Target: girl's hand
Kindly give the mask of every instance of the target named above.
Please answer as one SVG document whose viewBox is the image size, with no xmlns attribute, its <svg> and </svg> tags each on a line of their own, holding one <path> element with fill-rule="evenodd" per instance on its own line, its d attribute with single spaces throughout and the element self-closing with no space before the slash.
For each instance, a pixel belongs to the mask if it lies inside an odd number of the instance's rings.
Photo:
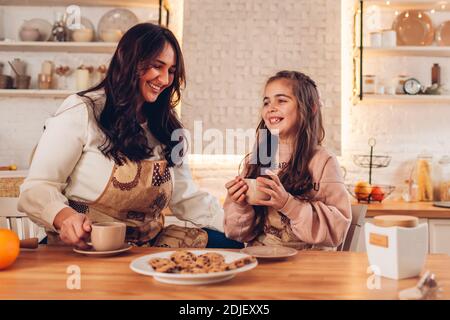
<svg viewBox="0 0 450 320">
<path fill-rule="evenodd" d="M 238 176 L 235 179 L 231 180 L 225 184 L 225 186 L 227 190 L 228 195 L 232 201 L 236 203 L 241 206 L 247 206 L 248 204 L 245 198 L 245 194 L 248 189 L 248 187 L 242 177 Z"/>
<path fill-rule="evenodd" d="M 279 178 L 276 174 L 268 170 L 265 172 L 269 173 L 270 179 L 262 177 L 258 177 L 257 180 L 262 186 L 256 186 L 259 190 L 269 195 L 271 199 L 267 200 L 258 200 L 258 205 L 270 206 L 277 210 L 283 208 L 287 201 L 289 197 L 289 193 L 286 191 Z"/>
<path fill-rule="evenodd" d="M 55 218 L 54 222 L 54 226 L 59 230 L 59 234 L 62 241 L 68 245 L 72 245 L 80 249 L 88 249 L 87 240 L 91 231 L 91 221 L 85 214 L 81 214 L 70 208 L 64 208 L 59 212 Z"/>
</svg>

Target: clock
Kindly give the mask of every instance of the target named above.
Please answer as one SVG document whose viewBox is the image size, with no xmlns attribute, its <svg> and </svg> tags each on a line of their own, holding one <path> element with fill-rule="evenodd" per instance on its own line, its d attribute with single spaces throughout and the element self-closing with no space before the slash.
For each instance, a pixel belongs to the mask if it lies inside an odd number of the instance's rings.
<svg viewBox="0 0 450 320">
<path fill-rule="evenodd" d="M 404 92 L 407 94 L 411 95 L 415 95 L 421 92 L 422 88 L 422 86 L 420 82 L 416 79 L 414 78 L 410 78 L 406 80 L 405 81 L 403 87 Z"/>
</svg>

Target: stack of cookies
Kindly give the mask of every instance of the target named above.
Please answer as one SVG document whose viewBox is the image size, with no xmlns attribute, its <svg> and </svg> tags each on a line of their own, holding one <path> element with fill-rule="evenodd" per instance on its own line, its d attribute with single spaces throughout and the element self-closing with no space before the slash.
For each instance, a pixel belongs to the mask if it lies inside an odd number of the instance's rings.
<svg viewBox="0 0 450 320">
<path fill-rule="evenodd" d="M 213 252 L 208 252 L 197 256 L 193 253 L 189 251 L 176 251 L 168 258 L 155 258 L 149 261 L 149 263 L 156 272 L 171 273 L 194 274 L 205 273 L 220 272 L 232 270 L 239 268 L 256 261 L 255 257 L 245 257 L 226 264 L 224 256 L 219 253 Z"/>
</svg>

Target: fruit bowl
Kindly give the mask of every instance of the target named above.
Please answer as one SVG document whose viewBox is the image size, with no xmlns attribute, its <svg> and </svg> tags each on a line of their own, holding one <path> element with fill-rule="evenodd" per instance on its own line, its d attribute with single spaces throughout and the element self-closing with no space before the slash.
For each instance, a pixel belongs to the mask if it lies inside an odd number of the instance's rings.
<svg viewBox="0 0 450 320">
<path fill-rule="evenodd" d="M 359 202 L 364 202 L 368 203 L 377 201 L 381 202 L 385 199 L 395 190 L 395 186 L 389 185 L 382 185 L 378 184 L 370 185 L 367 183 L 362 185 L 360 184 L 347 184 L 346 187 L 348 192 Z"/>
</svg>

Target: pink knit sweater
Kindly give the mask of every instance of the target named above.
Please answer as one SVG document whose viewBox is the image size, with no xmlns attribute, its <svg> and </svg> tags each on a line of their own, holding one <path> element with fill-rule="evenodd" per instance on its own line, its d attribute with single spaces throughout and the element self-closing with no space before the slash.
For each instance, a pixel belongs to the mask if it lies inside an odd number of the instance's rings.
<svg viewBox="0 0 450 320">
<path fill-rule="evenodd" d="M 278 211 L 289 219 L 290 227 L 297 240 L 306 244 L 333 247 L 340 245 L 343 241 L 351 222 L 351 207 L 350 200 L 344 185 L 340 167 L 335 156 L 323 147 L 319 147 L 310 162 L 309 167 L 316 188 L 309 193 L 311 201 L 299 200 L 290 194 L 286 205 Z M 250 242 L 265 231 L 255 229 L 256 217 L 253 207 L 249 205 L 243 206 L 236 204 L 227 196 L 224 205 L 225 216 L 224 221 L 224 230 L 227 237 L 244 242 Z M 280 162 L 290 160 L 290 151 L 284 146 L 280 144 Z"/>
</svg>

